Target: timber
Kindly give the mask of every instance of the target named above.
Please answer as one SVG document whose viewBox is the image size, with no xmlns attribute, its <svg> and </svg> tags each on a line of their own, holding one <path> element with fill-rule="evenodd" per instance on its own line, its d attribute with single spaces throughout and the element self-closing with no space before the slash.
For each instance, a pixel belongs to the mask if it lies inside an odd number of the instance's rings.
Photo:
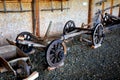
<svg viewBox="0 0 120 80">
<path fill-rule="evenodd" d="M 22 80 L 35 80 L 39 75 L 40 74 L 36 71 L 34 71 L 30 76 Z"/>
<path fill-rule="evenodd" d="M 33 1 L 31 0 L 6 0 L 7 3 L 18 3 L 20 1 L 23 3 L 31 3 Z M 3 2 L 5 0 L 0 0 L 0 2 Z"/>
<path fill-rule="evenodd" d="M 91 21 L 92 11 L 92 0 L 89 0 L 88 13 L 88 25 Z"/>
<path fill-rule="evenodd" d="M 115 1 L 111 0 L 111 7 L 112 7 L 113 6 L 113 2 Z M 111 8 L 110 11 L 111 16 L 112 14 L 113 9 Z"/>
</svg>

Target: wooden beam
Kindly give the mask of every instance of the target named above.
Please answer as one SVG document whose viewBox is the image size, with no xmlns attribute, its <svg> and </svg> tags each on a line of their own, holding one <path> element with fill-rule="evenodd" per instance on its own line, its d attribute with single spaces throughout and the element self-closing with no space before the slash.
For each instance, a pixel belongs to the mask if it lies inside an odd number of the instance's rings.
<svg viewBox="0 0 120 80">
<path fill-rule="evenodd" d="M 110 14 L 112 15 L 113 8 L 110 9 Z M 114 0 L 111 0 L 111 7 L 112 7 L 114 2 L 112 1 Z"/>
<path fill-rule="evenodd" d="M 92 13 L 92 1 L 94 0 L 89 0 L 88 13 L 88 25 L 91 21 Z"/>
<path fill-rule="evenodd" d="M 35 12 L 36 14 L 36 36 L 39 36 L 40 38 L 40 33 L 39 28 L 40 30 L 39 26 L 40 28 L 39 23 L 39 0 L 35 0 L 36 8 Z"/>
<path fill-rule="evenodd" d="M 33 34 L 39 37 L 40 36 L 39 27 L 40 27 L 39 24 L 39 0 L 33 0 L 32 5 L 32 14 L 33 28 Z"/>
<path fill-rule="evenodd" d="M 102 15 L 104 12 L 104 6 L 105 6 L 103 1 L 102 6 Z"/>
<path fill-rule="evenodd" d="M 7 3 L 16 3 L 20 1 L 24 3 L 31 3 L 33 1 L 31 0 L 6 0 Z M 5 0 L 0 0 L 0 3 L 4 1 Z"/>
<path fill-rule="evenodd" d="M 120 17 L 120 4 L 119 7 L 118 17 Z"/>
</svg>

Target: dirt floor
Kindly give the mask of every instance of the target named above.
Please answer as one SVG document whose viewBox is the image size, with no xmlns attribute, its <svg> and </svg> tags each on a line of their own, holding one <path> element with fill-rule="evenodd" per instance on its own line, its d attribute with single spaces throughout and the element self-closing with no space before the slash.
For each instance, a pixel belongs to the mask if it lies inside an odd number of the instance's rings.
<svg viewBox="0 0 120 80">
<path fill-rule="evenodd" d="M 115 30 L 106 34 L 105 37 L 104 41 L 101 47 L 100 47 L 96 49 L 92 49 L 89 45 L 88 43 L 84 42 L 73 41 L 68 44 L 67 43 L 68 49 L 68 50 L 66 58 L 64 64 L 65 65 L 61 67 L 51 71 L 49 71 L 46 69 L 47 67 L 45 60 L 45 53 L 46 52 L 37 50 L 35 54 L 31 54 L 30 56 L 33 66 L 33 71 L 38 71 L 39 73 L 39 77 L 35 80 L 120 80 L 120 29 L 116 30 Z M 5 77 L 6 73 L 2 73 L 4 74 L 0 74 L 0 80 L 14 80 L 12 75 L 11 74 L 9 77 L 7 72 L 7 78 L 6 75 Z"/>
</svg>

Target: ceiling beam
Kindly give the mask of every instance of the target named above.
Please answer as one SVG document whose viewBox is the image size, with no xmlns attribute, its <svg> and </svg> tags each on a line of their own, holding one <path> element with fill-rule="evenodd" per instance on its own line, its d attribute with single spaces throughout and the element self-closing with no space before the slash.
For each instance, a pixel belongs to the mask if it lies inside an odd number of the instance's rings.
<svg viewBox="0 0 120 80">
<path fill-rule="evenodd" d="M 31 3 L 33 1 L 31 0 L 6 0 L 6 3 L 16 3 L 20 1 L 23 3 Z M 5 0 L 0 0 L 0 2 L 3 2 Z"/>
</svg>

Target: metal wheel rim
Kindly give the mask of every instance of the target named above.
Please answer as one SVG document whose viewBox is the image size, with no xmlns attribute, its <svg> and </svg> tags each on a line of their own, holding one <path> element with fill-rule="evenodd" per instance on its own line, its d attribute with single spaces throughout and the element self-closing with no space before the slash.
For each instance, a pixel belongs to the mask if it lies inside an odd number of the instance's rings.
<svg viewBox="0 0 120 80">
<path fill-rule="evenodd" d="M 69 33 L 70 31 L 74 30 L 75 26 L 75 25 L 74 21 L 70 20 L 67 22 L 66 23 L 63 30 L 63 34 L 65 35 Z"/>
<path fill-rule="evenodd" d="M 94 46 L 102 43 L 102 42 L 104 38 L 103 34 L 104 36 L 104 28 L 102 24 L 97 24 L 97 25 L 94 30 L 92 38 L 93 38 L 93 44 Z"/>
<path fill-rule="evenodd" d="M 51 66 L 51 67 L 56 67 L 60 65 L 64 61 L 65 58 L 65 55 L 66 55 L 66 46 L 64 42 L 60 40 L 55 40 L 50 43 L 49 45 L 46 52 L 46 59 L 49 66 Z M 61 44 L 61 48 L 57 48 L 60 47 Z M 62 57 L 60 58 L 60 56 Z M 58 60 L 59 58 L 60 60 Z M 58 45 L 59 45 L 59 46 Z M 57 47 L 58 46 L 58 47 Z M 56 47 L 56 48 L 55 48 Z M 53 62 L 54 61 L 54 62 Z M 57 62 L 56 62 L 57 61 Z"/>
</svg>

